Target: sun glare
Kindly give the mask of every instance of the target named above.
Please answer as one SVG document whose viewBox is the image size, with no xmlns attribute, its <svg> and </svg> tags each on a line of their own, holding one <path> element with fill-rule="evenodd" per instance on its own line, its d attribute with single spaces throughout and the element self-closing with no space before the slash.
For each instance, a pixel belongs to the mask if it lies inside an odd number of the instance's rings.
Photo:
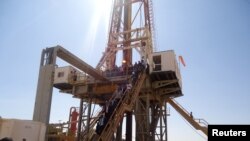
<svg viewBox="0 0 250 141">
<path fill-rule="evenodd" d="M 93 0 L 95 7 L 96 15 L 94 15 L 94 17 L 98 17 L 98 21 L 103 20 L 104 20 L 105 23 L 108 30 L 108 25 L 110 17 L 111 12 L 112 2 L 114 0 Z"/>
<path fill-rule="evenodd" d="M 86 42 L 87 43 L 89 47 L 88 49 L 94 50 L 93 49 L 96 41 L 96 37 L 98 29 L 98 28 L 103 27 L 104 27 L 106 33 L 108 33 L 109 23 L 111 13 L 112 1 L 114 0 L 92 0 L 91 2 L 92 4 L 94 13 L 90 14 L 92 15 L 92 18 L 90 20 L 90 25 L 88 28 L 88 32 Z M 105 36 L 106 38 L 106 35 Z"/>
</svg>

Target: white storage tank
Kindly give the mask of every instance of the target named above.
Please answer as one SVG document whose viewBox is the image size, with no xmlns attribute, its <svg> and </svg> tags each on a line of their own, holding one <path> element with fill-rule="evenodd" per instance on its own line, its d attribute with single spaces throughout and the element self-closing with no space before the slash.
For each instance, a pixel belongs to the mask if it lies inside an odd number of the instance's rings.
<svg viewBox="0 0 250 141">
<path fill-rule="evenodd" d="M 0 119 L 0 139 L 7 137 L 14 139 L 12 140 L 15 141 L 24 141 L 22 140 L 31 141 L 43 141 L 45 140 L 46 128 L 45 124 L 42 123 L 29 120 L 8 119 Z"/>
</svg>

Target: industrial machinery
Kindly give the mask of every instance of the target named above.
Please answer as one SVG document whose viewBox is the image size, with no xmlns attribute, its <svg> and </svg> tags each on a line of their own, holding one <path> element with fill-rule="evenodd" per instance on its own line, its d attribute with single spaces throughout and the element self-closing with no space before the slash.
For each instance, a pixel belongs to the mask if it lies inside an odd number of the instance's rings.
<svg viewBox="0 0 250 141">
<path fill-rule="evenodd" d="M 197 120 L 174 100 L 174 98 L 182 96 L 182 81 L 178 65 L 175 54 L 173 50 L 163 51 L 156 51 L 156 46 L 154 38 L 154 19 L 152 0 L 114 0 L 113 5 L 108 38 L 108 42 L 102 57 L 96 67 L 93 67 L 82 60 L 59 45 L 51 48 L 47 48 L 42 51 L 36 99 L 33 120 L 47 124 L 47 139 L 55 141 L 63 140 L 92 141 L 107 141 L 114 140 L 119 141 L 123 139 L 122 135 L 124 131 L 126 141 L 132 141 L 133 123 L 135 127 L 135 140 L 142 141 L 167 141 L 167 103 L 174 107 L 190 124 L 207 135 L 207 124 L 203 125 L 203 120 Z M 69 122 L 64 124 L 49 124 L 50 113 L 53 87 L 57 88 L 63 93 L 71 94 L 76 98 L 80 98 L 80 108 L 70 112 Z M 56 60 L 58 57 L 70 64 L 70 66 L 56 66 Z M 92 110 L 95 105 L 101 106 L 100 110 L 93 114 Z M 118 59 L 118 51 L 122 54 L 121 60 Z M 123 131 L 123 123 L 126 119 L 126 126 Z M 67 126 L 67 131 L 64 130 L 66 124 Z"/>
</svg>

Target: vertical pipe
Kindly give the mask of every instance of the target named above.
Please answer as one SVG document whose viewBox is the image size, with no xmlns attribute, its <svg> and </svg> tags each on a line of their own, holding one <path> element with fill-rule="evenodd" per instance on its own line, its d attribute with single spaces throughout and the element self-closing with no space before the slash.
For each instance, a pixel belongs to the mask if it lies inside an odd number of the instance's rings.
<svg viewBox="0 0 250 141">
<path fill-rule="evenodd" d="M 136 127 L 135 132 L 136 132 L 135 136 L 135 140 L 139 140 L 140 139 L 139 136 L 139 125 L 138 121 L 140 121 L 137 119 L 141 119 L 139 117 L 139 98 L 137 99 L 135 105 L 136 103 L 135 108 L 135 122 L 136 120 L 135 125 L 136 126 L 135 129 Z"/>
<path fill-rule="evenodd" d="M 116 139 L 116 141 L 122 141 L 122 132 L 123 122 L 123 118 L 122 118 L 119 126 L 117 130 Z"/>
<path fill-rule="evenodd" d="M 133 125 L 132 118 L 132 112 L 126 112 L 126 141 L 132 141 L 132 123 Z"/>
<path fill-rule="evenodd" d="M 80 134 L 81 136 L 81 127 L 82 123 L 83 109 L 83 99 L 80 99 L 80 103 L 79 116 L 78 122 L 77 135 L 77 141 L 80 141 L 81 139 Z"/>
<path fill-rule="evenodd" d="M 167 118 L 166 119 L 165 123 L 166 121 L 165 126 L 165 140 L 168 141 L 168 130 L 167 126 L 168 128 L 167 124 L 168 126 L 167 121 L 168 114 L 167 111 L 168 113 L 167 108 L 167 104 L 166 102 L 164 108 L 165 106 L 165 115 L 163 115 Z"/>
<path fill-rule="evenodd" d="M 146 134 L 144 134 L 144 135 L 147 141 L 148 139 L 150 141 L 150 128 L 149 130 L 150 126 L 150 107 L 149 94 L 147 94 L 146 105 L 146 121 L 147 119 L 146 124 Z"/>
<path fill-rule="evenodd" d="M 124 18 L 123 16 L 124 20 L 124 32 L 126 31 L 130 31 L 132 27 L 131 26 L 132 10 L 132 5 L 131 0 L 124 0 Z M 125 49 L 127 50 L 123 50 L 123 60 L 126 62 L 124 63 L 126 70 L 131 64 L 132 66 L 132 49 Z M 127 40 L 131 39 L 131 33 L 129 32 L 124 35 L 126 41 Z M 127 42 L 122 45 L 125 47 L 129 47 L 131 44 L 131 42 Z"/>
<path fill-rule="evenodd" d="M 128 31 L 131 30 L 131 23 L 132 9 L 132 5 L 131 0 L 124 0 L 125 5 L 124 6 L 124 31 Z M 127 115 L 126 120 L 126 141 L 132 141 L 132 112 L 127 112 L 126 115 Z M 123 60 L 125 60 L 125 65 L 124 63 L 126 70 L 132 63 L 132 49 L 128 49 L 123 51 Z M 125 40 L 129 40 L 131 37 L 131 33 L 127 33 L 125 36 Z M 130 43 L 126 43 L 122 46 L 130 46 L 131 43 L 129 42 Z"/>
<path fill-rule="evenodd" d="M 87 133 L 87 137 L 88 139 L 86 140 L 89 140 L 89 131 L 90 127 L 89 129 L 90 123 L 91 113 L 92 99 L 91 97 L 89 100 L 88 107 L 87 120 L 86 129 Z"/>
<path fill-rule="evenodd" d="M 163 108 L 162 107 L 164 106 L 161 106 L 160 109 L 160 141 L 163 141 L 163 130 L 162 132 L 163 127 L 162 123 L 163 115 Z"/>
</svg>

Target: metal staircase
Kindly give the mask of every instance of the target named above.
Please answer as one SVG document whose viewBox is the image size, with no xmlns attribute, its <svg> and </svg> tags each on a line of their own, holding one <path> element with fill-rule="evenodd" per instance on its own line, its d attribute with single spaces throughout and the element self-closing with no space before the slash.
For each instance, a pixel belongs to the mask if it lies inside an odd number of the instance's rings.
<svg viewBox="0 0 250 141">
<path fill-rule="evenodd" d="M 119 100 L 116 107 L 110 117 L 105 127 L 100 135 L 97 139 L 97 141 L 108 141 L 112 138 L 114 133 L 115 133 L 118 126 L 126 111 L 132 111 L 135 104 L 137 98 L 138 98 L 141 87 L 146 77 L 146 72 L 145 74 L 144 72 L 139 75 L 138 79 L 134 85 L 134 87 L 130 90 L 126 92 L 125 93 L 123 97 Z"/>
<path fill-rule="evenodd" d="M 169 98 L 167 102 L 178 112 L 192 125 L 195 129 L 200 130 L 206 135 L 208 135 L 208 123 L 203 119 L 195 119 L 192 114 L 193 113 L 190 113 L 181 106 L 178 102 L 171 98 Z"/>
<path fill-rule="evenodd" d="M 105 105 L 102 109 L 97 112 L 95 113 L 97 113 L 94 119 L 92 120 L 91 120 L 89 128 L 89 131 L 85 130 L 81 135 L 81 137 L 82 135 L 81 140 L 86 141 L 97 140 L 95 139 L 99 136 L 96 134 L 96 130 L 93 128 L 95 127 L 97 122 L 100 118 L 101 116 L 105 111 Z M 117 91 L 113 93 L 111 97 L 107 103 L 110 103 L 115 100 L 115 99 L 117 95 Z"/>
<path fill-rule="evenodd" d="M 101 115 L 101 111 L 98 111 L 95 116 L 91 118 L 89 127 L 89 131 L 85 130 L 83 131 L 85 132 L 81 133 L 81 138 L 83 141 L 87 141 L 91 139 L 95 135 L 95 131 L 94 127 L 95 127 L 97 121 Z"/>
</svg>

